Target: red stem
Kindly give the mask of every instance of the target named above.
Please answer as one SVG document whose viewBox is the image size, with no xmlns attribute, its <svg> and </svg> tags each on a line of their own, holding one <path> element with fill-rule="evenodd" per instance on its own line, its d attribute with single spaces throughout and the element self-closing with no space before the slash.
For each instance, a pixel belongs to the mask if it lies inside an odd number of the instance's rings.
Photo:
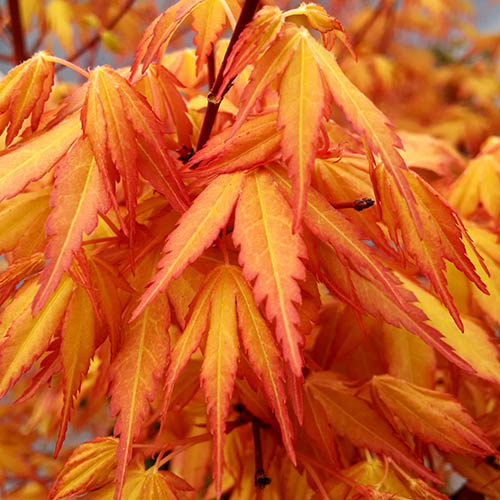
<svg viewBox="0 0 500 500">
<path fill-rule="evenodd" d="M 12 36 L 13 41 L 15 58 L 16 64 L 20 64 L 27 58 L 24 43 L 24 37 L 19 7 L 18 0 L 8 0 L 8 3 L 11 20 Z"/>
<path fill-rule="evenodd" d="M 201 149 L 205 144 L 209 138 L 214 125 L 218 110 L 223 97 L 219 100 L 212 97 L 218 94 L 223 81 L 225 68 L 230 54 L 239 36 L 248 23 L 252 20 L 260 0 L 245 0 L 243 7 L 231 38 L 223 60 L 219 69 L 216 80 L 209 93 L 207 109 L 201 129 L 197 146 L 197 150 Z M 229 86 L 224 89 L 223 96 L 229 88 Z"/>
</svg>

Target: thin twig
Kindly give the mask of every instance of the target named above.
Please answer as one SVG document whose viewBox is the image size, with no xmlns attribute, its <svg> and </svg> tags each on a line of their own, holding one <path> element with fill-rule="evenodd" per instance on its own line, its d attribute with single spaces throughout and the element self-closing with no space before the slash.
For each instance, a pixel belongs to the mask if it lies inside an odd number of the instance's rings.
<svg viewBox="0 0 500 500">
<path fill-rule="evenodd" d="M 252 426 L 254 443 L 255 455 L 255 468 L 254 483 L 257 489 L 262 490 L 271 483 L 271 478 L 265 475 L 263 464 L 262 452 L 262 448 L 260 436 L 260 425 L 258 419 L 252 418 Z"/>
<path fill-rule="evenodd" d="M 212 88 L 215 82 L 215 64 L 214 47 L 212 47 L 212 50 L 208 56 L 207 59 L 208 78 L 209 88 Z"/>
<path fill-rule="evenodd" d="M 357 211 L 361 211 L 371 207 L 375 204 L 374 200 L 370 198 L 362 198 L 351 201 L 336 203 L 332 205 L 335 209 L 353 209 Z"/>
<path fill-rule="evenodd" d="M 20 64 L 27 58 L 25 49 L 24 40 L 24 35 L 22 25 L 18 0 L 8 0 L 9 11 L 11 20 L 12 36 L 16 64 Z"/>
<path fill-rule="evenodd" d="M 225 88 L 220 99 L 216 99 L 212 96 L 218 95 L 221 86 L 223 82 L 225 68 L 233 47 L 242 31 L 252 19 L 258 6 L 259 0 L 245 0 L 243 7 L 229 43 L 224 57 L 220 67 L 214 84 L 211 88 L 209 94 L 207 108 L 203 123 L 201 129 L 197 146 L 197 150 L 201 149 L 205 144 L 209 138 L 216 118 L 219 107 L 224 95 L 230 87 Z"/>
<path fill-rule="evenodd" d="M 101 32 L 99 32 L 83 46 L 67 58 L 68 61 L 74 61 L 90 49 L 100 41 L 101 37 Z M 114 28 L 114 27 L 131 7 L 134 4 L 135 0 L 128 0 L 123 6 L 121 10 L 113 17 L 109 23 L 107 23 L 103 26 L 104 30 L 110 30 Z M 56 72 L 61 69 L 57 67 Z"/>
</svg>

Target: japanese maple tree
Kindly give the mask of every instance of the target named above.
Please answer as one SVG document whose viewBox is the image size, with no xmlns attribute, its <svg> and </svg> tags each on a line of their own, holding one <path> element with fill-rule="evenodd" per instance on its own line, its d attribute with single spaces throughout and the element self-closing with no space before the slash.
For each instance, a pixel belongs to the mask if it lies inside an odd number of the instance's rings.
<svg viewBox="0 0 500 500">
<path fill-rule="evenodd" d="M 500 139 L 493 136 L 500 125 L 499 36 L 480 35 L 470 25 L 468 6 L 460 1 L 382 0 L 376 5 L 332 0 L 328 5 L 250 0 L 182 0 L 148 19 L 148 3 L 54 0 L 30 3 L 11 0 L 2 17 L 4 34 L 12 39 L 11 69 L 0 83 L 0 253 L 0 484 L 3 498 L 89 498 L 104 499 L 231 498 L 236 499 L 447 498 L 454 492 L 453 479 L 467 479 L 467 489 L 500 498 L 500 359 L 496 334 L 500 325 Z M 120 52 L 117 67 L 95 65 L 97 46 Z M 75 71 L 79 84 L 55 78 L 64 65 Z M 40 34 L 34 51 L 27 48 L 27 31 Z M 135 47 L 132 65 L 119 67 Z M 65 58 L 51 54 L 62 48 Z"/>
</svg>

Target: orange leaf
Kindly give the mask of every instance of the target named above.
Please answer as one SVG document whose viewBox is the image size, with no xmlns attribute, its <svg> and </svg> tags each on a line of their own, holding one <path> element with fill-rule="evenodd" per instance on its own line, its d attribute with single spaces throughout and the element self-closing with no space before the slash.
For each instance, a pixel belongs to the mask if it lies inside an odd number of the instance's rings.
<svg viewBox="0 0 500 500">
<path fill-rule="evenodd" d="M 9 123 L 5 144 L 8 146 L 18 134 L 25 119 L 31 115 L 31 128 L 33 132 L 37 129 L 45 104 L 49 97 L 54 79 L 54 64 L 45 60 L 43 52 L 39 52 L 29 59 L 14 67 L 0 83 L 0 135 Z"/>
<path fill-rule="evenodd" d="M 81 114 L 82 128 L 88 137 L 102 176 L 109 178 L 108 182 L 111 186 L 116 179 L 115 168 L 122 180 L 129 213 L 129 230 L 132 236 L 135 223 L 135 209 L 137 201 L 137 164 L 139 144 L 145 143 L 153 160 L 153 164 L 159 164 L 156 168 L 142 170 L 148 181 L 165 196 L 176 210 L 183 211 L 188 207 L 188 198 L 183 185 L 178 176 L 173 160 L 169 157 L 159 121 L 143 96 L 136 91 L 127 81 L 110 67 L 102 66 L 91 72 L 89 89 Z"/>
<path fill-rule="evenodd" d="M 462 333 L 450 316 L 446 313 L 446 309 L 436 297 L 409 279 L 402 278 L 405 288 L 409 289 L 418 298 L 419 306 L 429 319 L 426 323 L 442 334 L 444 342 L 451 348 L 452 352 L 467 363 L 462 368 L 482 378 L 498 385 L 500 381 L 500 369 L 499 350 L 496 339 L 476 321 L 467 317 L 463 317 L 464 329 Z M 447 357 L 445 353 L 440 351 Z"/>
<path fill-rule="evenodd" d="M 91 359 L 95 350 L 95 320 L 92 304 L 83 288 L 78 287 L 73 293 L 68 305 L 62 326 L 62 333 L 61 354 L 63 369 L 63 383 L 64 401 L 61 418 L 61 425 L 54 453 L 56 457 L 63 443 L 75 398 L 80 388 L 83 379 L 89 368 Z"/>
<path fill-rule="evenodd" d="M 33 308 L 35 313 L 41 309 L 50 294 L 56 287 L 62 275 L 71 265 L 74 255 L 81 247 L 83 233 L 90 234 L 97 225 L 97 218 L 98 212 L 105 213 L 110 209 L 110 202 L 89 145 L 84 139 L 79 139 L 70 150 L 57 165 L 55 186 L 51 196 L 51 204 L 53 208 L 46 224 L 47 234 L 51 237 L 45 251 L 45 257 L 49 261 L 40 277 L 41 287 L 34 301 Z"/>
<path fill-rule="evenodd" d="M 336 432 L 350 440 L 355 446 L 364 447 L 375 452 L 391 457 L 399 464 L 415 473 L 423 479 L 441 484 L 441 480 L 422 464 L 406 444 L 398 439 L 387 422 L 380 417 L 376 411 L 371 408 L 369 404 L 362 399 L 354 395 L 352 389 L 347 388 L 342 382 L 337 381 L 331 376 L 331 372 L 319 372 L 309 375 L 306 384 L 313 396 L 321 403 L 325 410 L 329 421 Z"/>
<path fill-rule="evenodd" d="M 5 308 L 0 317 L 0 324 L 1 330 L 6 331 L 2 339 L 0 346 L 0 398 L 4 395 L 23 373 L 25 373 L 47 348 L 61 321 L 73 287 L 73 282 L 68 278 L 64 278 L 47 301 L 44 307 L 34 316 L 31 310 L 31 302 L 38 289 L 37 284 L 32 281 L 23 285 L 16 294 L 12 302 Z"/>
<path fill-rule="evenodd" d="M 187 147 L 191 146 L 191 141 L 192 125 L 188 117 L 188 113 L 186 104 L 183 98 L 177 89 L 181 84 L 177 80 L 164 66 L 150 66 L 148 70 L 141 79 L 134 85 L 136 89 L 146 96 L 151 105 L 152 109 L 161 121 L 169 129 L 176 130 L 178 143 Z"/>
<path fill-rule="evenodd" d="M 253 369 L 261 381 L 263 389 L 280 427 L 284 445 L 292 462 L 296 462 L 295 453 L 293 447 L 293 429 L 290 421 L 286 404 L 286 395 L 283 383 L 285 378 L 280 353 L 270 330 L 261 315 L 254 301 L 251 290 L 241 273 L 236 267 L 231 267 L 230 272 L 235 282 L 236 290 L 236 300 L 241 340 Z"/>
<path fill-rule="evenodd" d="M 123 497 L 129 500 L 166 500 L 186 498 L 181 492 L 192 491 L 193 489 L 189 484 L 180 477 L 169 471 L 161 471 L 154 467 L 150 467 L 147 471 L 142 463 L 128 469 L 123 491 Z M 97 498 L 100 500 L 113 500 L 114 491 L 114 485 L 109 485 L 97 491 L 91 498 Z"/>
<path fill-rule="evenodd" d="M 464 455 L 483 457 L 489 455 L 494 455 L 496 451 L 483 432 L 459 402 L 449 394 L 420 387 L 388 375 L 374 376 L 371 381 L 372 394 L 375 404 L 381 408 L 384 414 L 397 429 L 396 418 L 406 426 L 411 433 L 421 438 L 424 442 L 433 443 L 444 451 Z"/>
<path fill-rule="evenodd" d="M 303 360 L 300 348 L 303 344 L 302 334 L 298 329 L 299 317 L 295 304 L 301 304 L 301 290 L 296 280 L 305 280 L 305 269 L 301 259 L 307 257 L 306 248 L 299 234 L 292 234 L 292 213 L 289 206 L 275 185 L 271 176 L 265 170 L 252 173 L 246 178 L 236 210 L 233 237 L 235 244 L 241 247 L 239 257 L 246 280 L 251 283 L 255 280 L 252 288 L 256 302 L 260 305 L 267 298 L 265 305 L 265 315 L 270 322 L 276 320 L 276 335 L 280 342 L 285 358 L 296 376 L 301 376 Z"/>
<path fill-rule="evenodd" d="M 197 296 L 194 302 L 188 322 L 182 334 L 177 341 L 171 353 L 171 360 L 165 378 L 165 390 L 163 411 L 163 415 L 166 414 L 175 383 L 180 373 L 185 367 L 194 351 L 199 347 L 202 337 L 206 330 L 208 323 L 208 316 L 210 309 L 213 293 L 217 289 L 222 270 L 220 266 L 212 271 L 207 277 L 205 282 Z"/>
<path fill-rule="evenodd" d="M 257 100 L 265 90 L 284 70 L 287 66 L 301 38 L 301 32 L 293 25 L 287 25 L 284 30 L 282 35 L 265 53 L 257 62 L 250 78 L 250 82 L 246 86 L 241 97 L 241 105 L 231 129 L 231 134 L 233 134 L 241 127 L 252 110 Z"/>
<path fill-rule="evenodd" d="M 414 197 L 407 180 L 403 173 L 407 168 L 400 154 L 396 151 L 395 147 L 402 147 L 401 140 L 394 132 L 388 119 L 344 74 L 335 59 L 334 55 L 309 36 L 309 46 L 315 57 L 326 84 L 334 100 L 344 113 L 356 131 L 366 137 L 371 149 L 380 156 L 392 176 L 401 195 L 404 199 L 420 235 L 422 235 L 422 231 Z"/>
<path fill-rule="evenodd" d="M 235 283 L 225 268 L 213 293 L 210 315 L 210 323 L 208 331 L 203 363 L 201 368 L 200 379 L 205 396 L 210 431 L 213 436 L 213 473 L 217 498 L 221 495 L 224 456 L 223 451 L 226 425 L 225 421 L 229 412 L 231 396 L 233 392 L 239 354 L 236 311 Z"/>
<path fill-rule="evenodd" d="M 318 238 L 332 245 L 341 257 L 349 262 L 350 267 L 376 283 L 404 310 L 408 309 L 408 302 L 411 302 L 411 296 L 399 286 L 399 281 L 392 272 L 381 263 L 373 250 L 364 240 L 357 227 L 345 218 L 339 211 L 335 209 L 314 189 L 310 187 L 304 217 L 305 223 Z M 285 192 L 289 195 L 291 188 L 290 182 L 281 169 L 273 169 L 273 174 Z"/>
<path fill-rule="evenodd" d="M 227 128 L 218 134 L 210 138 L 203 148 L 196 153 L 189 162 L 187 166 L 194 169 L 185 172 L 184 176 L 199 179 L 205 176 L 213 176 L 256 167 L 269 159 L 273 153 L 278 150 L 282 134 L 277 128 L 275 112 L 253 117 L 249 117 L 235 134 L 231 136 L 231 129 Z"/>
<path fill-rule="evenodd" d="M 231 13 L 233 20 L 238 18 L 241 8 L 236 1 L 225 2 L 227 0 L 205 0 L 193 11 L 193 20 L 192 27 L 196 34 L 194 38 L 194 43 L 196 46 L 196 57 L 197 55 L 196 70 L 197 74 L 199 74 L 212 50 L 214 45 L 226 24 L 227 10 Z"/>
<path fill-rule="evenodd" d="M 305 28 L 301 28 L 299 41 L 296 49 L 282 77 L 279 89 L 280 97 L 278 122 L 283 129 L 281 147 L 284 160 L 287 161 L 289 172 L 293 182 L 292 190 L 293 194 L 294 221 L 293 226 L 295 232 L 299 229 L 302 217 L 305 210 L 307 199 L 307 193 L 311 180 L 311 175 L 310 171 L 313 165 L 321 120 L 324 114 L 323 105 L 325 99 L 323 85 L 320 72 L 308 43 Z"/>
<path fill-rule="evenodd" d="M 75 449 L 58 474 L 52 487 L 49 494 L 49 500 L 61 500 L 70 496 L 75 496 L 100 487 L 112 481 L 113 477 L 113 473 L 116 467 L 116 453 L 118 441 L 116 438 L 108 437 L 103 438 L 98 438 L 92 441 L 84 443 Z"/>
<path fill-rule="evenodd" d="M 198 258 L 206 248 L 210 246 L 228 221 L 240 192 L 240 188 L 243 178 L 243 174 L 238 173 L 234 174 L 221 175 L 208 186 L 204 190 L 196 199 L 190 208 L 181 217 L 176 228 L 168 237 L 163 250 L 163 256 L 158 265 L 158 269 L 151 283 L 142 297 L 132 317 L 136 318 L 160 291 L 164 290 L 172 279 L 177 278 L 187 266 Z"/>
<path fill-rule="evenodd" d="M 369 314 L 383 319 L 390 324 L 407 330 L 419 336 L 429 345 L 433 347 L 450 361 L 465 370 L 471 371 L 471 367 L 467 359 L 475 356 L 472 352 L 465 356 L 466 351 L 465 343 L 459 352 L 455 352 L 457 344 L 461 344 L 460 333 L 452 319 L 448 318 L 452 323 L 451 334 L 444 332 L 438 323 L 427 324 L 428 310 L 421 302 L 423 290 L 415 287 L 413 283 L 404 281 L 396 289 L 401 296 L 406 298 L 407 303 L 403 306 L 382 287 L 378 281 L 365 278 L 358 272 L 345 266 L 333 250 L 321 244 L 319 248 L 321 260 L 327 279 L 326 283 L 329 289 L 343 301 L 365 314 Z M 441 308 L 434 316 L 443 315 L 444 308 L 439 301 L 429 294 Z M 489 357 L 490 361 L 493 352 L 490 348 Z M 418 307 L 411 303 L 419 301 Z M 459 335 L 455 335 L 455 329 Z"/>
<path fill-rule="evenodd" d="M 203 0 L 180 0 L 157 17 L 146 29 L 142 38 L 137 47 L 135 55 L 135 59 L 131 69 L 131 78 L 136 73 L 142 62 L 142 74 L 146 71 L 153 60 L 160 60 L 168 45 L 173 35 L 182 23 Z"/>
<path fill-rule="evenodd" d="M 275 40 L 278 35 L 281 31 L 284 21 L 284 17 L 282 11 L 278 7 L 266 5 L 261 8 L 255 15 L 253 19 L 245 28 L 239 36 L 228 58 L 224 73 L 223 81 L 219 91 L 216 97 L 221 98 L 223 92 L 230 84 L 245 68 L 248 64 L 254 64 L 259 56 L 264 53 Z"/>
<path fill-rule="evenodd" d="M 405 172 L 405 176 L 418 203 L 417 208 L 426 235 L 424 239 L 419 237 L 418 229 L 410 215 L 406 202 L 394 185 L 383 166 L 379 166 L 376 170 L 376 175 L 383 217 L 389 228 L 393 241 L 397 242 L 400 233 L 403 241 L 402 250 L 415 260 L 420 269 L 429 279 L 458 326 L 463 330 L 463 325 L 457 308 L 448 289 L 445 274 L 445 258 L 450 261 L 486 294 L 486 288 L 466 254 L 464 245 L 460 238 L 467 237 L 460 221 L 455 213 L 444 200 L 428 184 L 411 171 Z"/>
<path fill-rule="evenodd" d="M 68 149 L 81 133 L 80 125 L 77 114 L 72 114 L 49 130 L 40 132 L 31 136 L 26 140 L 20 142 L 15 146 L 0 155 L 0 201 L 14 196 L 24 189 L 28 183 L 39 179 L 43 176 L 66 154 Z"/>
<path fill-rule="evenodd" d="M 33 227 L 38 225 L 41 218 L 42 226 L 49 212 L 49 190 L 37 190 L 37 191 L 19 194 L 13 198 L 5 201 L 0 204 L 0 253 L 16 250 L 23 237 L 28 233 L 32 239 L 34 234 L 37 234 Z"/>
<path fill-rule="evenodd" d="M 133 322 L 129 323 L 124 333 L 124 338 L 122 346 L 110 368 L 112 379 L 110 410 L 112 415 L 118 415 L 113 432 L 120 437 L 117 453 L 118 465 L 116 473 L 116 483 L 115 499 L 121 498 L 128 463 L 132 455 L 132 446 L 141 429 L 141 425 L 149 411 L 149 402 L 155 397 L 157 388 L 169 358 L 169 338 L 167 329 L 170 322 L 167 298 L 163 294 L 158 296 Z"/>
</svg>

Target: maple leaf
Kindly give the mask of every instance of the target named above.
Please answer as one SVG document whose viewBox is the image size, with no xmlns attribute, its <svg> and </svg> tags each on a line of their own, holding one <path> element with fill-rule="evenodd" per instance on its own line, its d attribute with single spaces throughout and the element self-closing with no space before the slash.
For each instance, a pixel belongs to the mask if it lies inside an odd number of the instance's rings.
<svg viewBox="0 0 500 500">
<path fill-rule="evenodd" d="M 184 177 L 198 179 L 205 176 L 211 176 L 252 168 L 264 163 L 279 149 L 282 134 L 280 130 L 277 130 L 275 113 L 268 113 L 249 118 L 233 136 L 230 128 L 226 128 L 218 134 L 211 137 L 201 150 L 197 151 L 186 166 L 194 170 L 184 172 Z"/>
<path fill-rule="evenodd" d="M 163 66 L 156 65 L 150 66 L 141 79 L 134 84 L 135 88 L 141 92 L 148 100 L 154 112 L 167 129 L 176 130 L 178 143 L 187 147 L 191 145 L 192 124 L 189 120 L 186 104 L 183 98 L 177 88 L 183 85 Z"/>
<path fill-rule="evenodd" d="M 92 304 L 84 289 L 79 287 L 73 293 L 66 310 L 62 326 L 61 356 L 63 368 L 64 400 L 61 425 L 54 453 L 56 457 L 62 446 L 74 400 L 81 385 L 82 379 L 88 371 L 91 359 L 95 351 L 95 319 Z"/>
<path fill-rule="evenodd" d="M 239 352 L 238 345 L 235 284 L 226 273 L 222 273 L 217 286 L 217 293 L 214 293 L 211 304 L 209 324 L 203 362 L 200 375 L 201 384 L 204 391 L 207 408 L 209 427 L 214 438 L 213 445 L 213 473 L 217 497 L 220 497 L 222 488 L 223 458 L 224 435 L 226 426 L 225 421 L 229 411 L 230 401 L 234 386 Z"/>
<path fill-rule="evenodd" d="M 347 436 L 355 445 L 369 448 L 374 451 L 391 457 L 398 463 L 415 473 L 421 478 L 440 484 L 441 480 L 423 465 L 409 448 L 395 436 L 391 428 L 387 422 L 378 418 L 376 413 L 367 402 L 353 394 L 353 390 L 332 378 L 330 372 L 316 372 L 308 377 L 306 384 L 315 399 L 321 403 L 325 410 L 329 421 L 341 435 Z"/>
<path fill-rule="evenodd" d="M 270 331 L 254 302 L 251 290 L 240 272 L 233 266 L 230 271 L 235 282 L 236 290 L 236 300 L 241 339 L 243 345 L 254 370 L 260 379 L 265 393 L 280 427 L 284 445 L 291 460 L 295 462 L 295 455 L 292 444 L 293 432 L 286 404 L 286 396 L 283 384 L 284 376 L 280 354 Z"/>
<path fill-rule="evenodd" d="M 6 139 L 6 146 L 10 145 L 19 132 L 25 120 L 31 115 L 31 129 L 33 133 L 38 128 L 45 104 L 49 97 L 54 79 L 54 64 L 45 59 L 46 52 L 40 52 L 12 69 L 0 83 L 0 135 L 9 124 Z"/>
<path fill-rule="evenodd" d="M 73 288 L 73 283 L 71 279 L 65 277 L 54 291 L 42 309 L 34 316 L 31 310 L 31 304 L 38 289 L 37 283 L 32 280 L 24 284 L 17 292 L 14 298 L 3 311 L 0 317 L 0 365 L 2 374 L 0 378 L 0 395 L 3 396 L 18 379 L 22 374 L 26 372 L 41 354 L 46 350 L 62 319 Z"/>
<path fill-rule="evenodd" d="M 243 173 L 220 175 L 197 197 L 189 209 L 181 217 L 176 228 L 168 237 L 163 250 L 164 255 L 158 265 L 158 270 L 148 288 L 140 300 L 139 304 L 133 314 L 132 319 L 136 318 L 160 291 L 164 290 L 172 279 L 177 278 L 188 265 L 200 256 L 203 251 L 211 245 L 228 220 L 238 196 L 243 178 Z"/>
<path fill-rule="evenodd" d="M 303 344 L 302 334 L 298 329 L 299 317 L 295 304 L 301 304 L 301 293 L 297 280 L 305 279 L 305 270 L 302 261 L 307 255 L 305 246 L 300 236 L 291 232 L 292 212 L 287 203 L 273 183 L 272 177 L 264 170 L 247 176 L 236 208 L 233 238 L 236 245 L 240 246 L 239 259 L 243 267 L 243 274 L 248 282 L 255 281 L 252 288 L 257 304 L 265 303 L 265 314 L 269 321 L 276 321 L 276 335 L 280 342 L 285 357 L 289 363 L 294 374 L 300 376 L 303 363 L 300 348 Z"/>
<path fill-rule="evenodd" d="M 311 178 L 310 171 L 314 163 L 315 151 L 319 133 L 320 123 L 324 113 L 322 108 L 325 98 L 321 75 L 306 37 L 302 35 L 295 51 L 289 62 L 280 82 L 280 97 L 278 121 L 283 130 L 281 145 L 283 157 L 287 162 L 290 175 L 293 181 L 294 231 L 299 229 L 307 200 L 307 192 Z"/>
<path fill-rule="evenodd" d="M 194 43 L 196 46 L 196 54 L 197 58 L 196 65 L 196 70 L 197 74 L 200 72 L 213 49 L 214 44 L 225 27 L 228 17 L 230 18 L 234 27 L 241 10 L 241 8 L 236 0 L 223 1 L 217 0 L 205 0 L 193 11 L 193 21 L 192 26 L 196 34 L 194 38 Z"/>
<path fill-rule="evenodd" d="M 144 465 L 139 465 L 128 469 L 123 492 L 125 498 L 132 500 L 169 500 L 173 498 L 180 498 L 179 494 L 192 491 L 194 489 L 184 479 L 169 471 L 161 471 L 154 467 L 145 470 Z M 102 500 L 113 500 L 113 484 L 99 490 L 91 497 L 98 498 Z"/>
<path fill-rule="evenodd" d="M 375 172 L 382 209 L 382 215 L 395 242 L 399 241 L 398 235 L 400 230 L 402 241 L 402 250 L 409 256 L 415 260 L 422 271 L 429 279 L 446 306 L 459 328 L 463 330 L 463 325 L 460 315 L 446 286 L 445 267 L 445 258 L 451 262 L 461 271 L 483 292 L 487 294 L 487 290 L 466 254 L 462 238 L 468 238 L 455 213 L 444 200 L 427 184 L 422 179 L 411 172 L 404 173 L 418 202 L 416 206 L 426 234 L 425 240 L 419 237 L 419 232 L 400 193 L 398 192 L 383 166 L 378 166 Z"/>
<path fill-rule="evenodd" d="M 0 156 L 0 201 L 13 197 L 19 193 L 31 182 L 41 178 L 64 156 L 71 145 L 81 134 L 81 130 L 77 114 L 72 114 L 50 129 L 33 135 L 4 152 Z"/>
<path fill-rule="evenodd" d="M 156 173 L 154 169 L 146 169 L 142 171 L 148 181 L 165 196 L 175 209 L 182 212 L 188 207 L 188 198 L 183 185 L 179 178 L 174 164 L 167 151 L 159 122 L 144 97 L 140 94 L 121 76 L 110 67 L 103 66 L 95 69 L 90 76 L 90 83 L 81 115 L 82 128 L 89 141 L 102 176 L 106 177 L 108 186 L 112 186 L 118 173 L 122 180 L 129 213 L 129 235 L 132 239 L 135 223 L 135 214 L 138 183 L 137 165 L 139 144 L 144 144 L 150 149 L 150 153 L 154 159 L 153 163 L 161 166 Z"/>
<path fill-rule="evenodd" d="M 119 352 L 110 368 L 112 379 L 110 410 L 113 415 L 118 415 L 114 430 L 115 435 L 120 436 L 117 452 L 118 466 L 116 472 L 116 484 L 115 499 L 121 498 L 123 488 L 125 483 L 126 469 L 132 454 L 132 443 L 139 433 L 141 424 L 148 412 L 148 404 L 155 396 L 159 380 L 168 362 L 169 356 L 169 346 L 167 328 L 170 320 L 167 301 L 165 295 L 158 295 L 155 299 L 128 327 L 124 333 L 124 340 Z M 127 382 L 122 384 L 123 378 Z"/>
<path fill-rule="evenodd" d="M 45 257 L 49 261 L 40 277 L 41 287 L 33 303 L 33 309 L 35 313 L 42 307 L 50 294 L 56 287 L 62 275 L 70 266 L 74 255 L 81 247 L 83 233 L 90 234 L 97 225 L 97 212 L 106 213 L 110 207 L 110 202 L 88 142 L 80 138 L 57 165 L 55 176 L 56 180 L 51 196 L 51 204 L 53 208 L 46 224 L 47 234 L 51 237 L 45 251 Z"/>
<path fill-rule="evenodd" d="M 74 496 L 102 486 L 112 481 L 113 477 L 113 473 L 116 467 L 116 453 L 118 441 L 116 438 L 108 437 L 102 437 L 86 443 L 84 443 L 75 449 L 59 472 L 51 489 L 49 495 L 49 500 L 61 500 L 70 496 Z"/>
<path fill-rule="evenodd" d="M 463 217 L 468 217 L 475 213 L 480 204 L 481 204 L 489 215 L 497 222 L 500 215 L 499 193 L 500 179 L 500 164 L 497 158 L 492 154 L 483 153 L 470 161 L 464 171 L 450 189 L 449 198 L 450 205 L 454 207 Z"/>
<path fill-rule="evenodd" d="M 433 443 L 445 451 L 460 454 L 472 456 L 487 456 L 495 453 L 495 449 L 488 441 L 484 433 L 465 410 L 460 403 L 451 396 L 445 393 L 420 387 L 387 375 L 374 377 L 371 381 L 372 395 L 375 403 L 397 430 L 396 418 L 401 422 L 413 433 L 418 436 L 424 441 Z"/>
</svg>

